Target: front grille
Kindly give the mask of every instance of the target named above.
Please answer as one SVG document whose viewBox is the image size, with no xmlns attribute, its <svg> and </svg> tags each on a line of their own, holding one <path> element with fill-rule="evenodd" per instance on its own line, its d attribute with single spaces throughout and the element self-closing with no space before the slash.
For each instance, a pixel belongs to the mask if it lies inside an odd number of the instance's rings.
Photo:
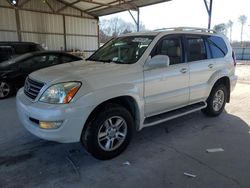
<svg viewBox="0 0 250 188">
<path fill-rule="evenodd" d="M 33 80 L 28 77 L 25 82 L 24 89 L 24 93 L 30 98 L 34 100 L 38 95 L 40 91 L 44 85 L 44 83 L 38 82 L 34 80 Z"/>
</svg>

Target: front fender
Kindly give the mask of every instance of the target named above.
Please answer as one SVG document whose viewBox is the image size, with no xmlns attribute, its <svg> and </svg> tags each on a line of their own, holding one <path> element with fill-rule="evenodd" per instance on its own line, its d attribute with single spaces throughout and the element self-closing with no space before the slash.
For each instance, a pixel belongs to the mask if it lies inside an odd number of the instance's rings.
<svg viewBox="0 0 250 188">
<path fill-rule="evenodd" d="M 103 103 L 109 100 L 119 97 L 128 96 L 133 98 L 136 103 L 137 109 L 139 113 L 137 119 L 139 122 L 137 122 L 137 129 L 141 129 L 143 121 L 142 123 L 140 120 L 144 120 L 144 111 L 143 90 L 143 85 L 127 84 L 124 83 L 119 85 L 111 86 L 95 90 L 84 95 L 78 98 L 75 102 L 79 105 L 88 107 L 92 107 L 92 111 L 98 106 Z"/>
</svg>

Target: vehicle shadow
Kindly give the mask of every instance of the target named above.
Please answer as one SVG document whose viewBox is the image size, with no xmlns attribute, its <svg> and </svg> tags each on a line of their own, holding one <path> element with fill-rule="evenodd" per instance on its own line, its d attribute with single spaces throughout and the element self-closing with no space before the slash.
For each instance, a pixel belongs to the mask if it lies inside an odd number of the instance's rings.
<svg viewBox="0 0 250 188">
<path fill-rule="evenodd" d="M 28 133 L 20 124 L 18 120 L 14 120 L 15 113 L 11 115 L 3 114 L 1 109 L 0 144 L 0 187 L 63 187 L 85 185 L 88 187 L 109 187 L 111 184 L 116 187 L 122 187 L 140 185 L 139 187 L 161 186 L 167 184 L 171 186 L 173 182 L 178 183 L 178 176 L 174 176 L 174 172 L 181 168 L 174 165 L 182 166 L 182 160 L 180 160 L 178 155 L 184 155 L 190 161 L 192 156 L 201 160 L 207 160 L 206 147 L 217 146 L 226 149 L 239 146 L 240 143 L 249 148 L 250 143 L 249 132 L 249 124 L 239 117 L 230 114 L 225 111 L 219 117 L 211 118 L 205 116 L 200 112 L 198 112 L 151 127 L 146 128 L 135 134 L 134 138 L 132 142 L 125 152 L 116 158 L 108 161 L 100 161 L 95 159 L 85 151 L 80 143 L 72 144 L 62 144 L 41 140 Z M 229 151 L 228 155 L 232 155 L 238 161 L 242 155 L 249 156 L 250 160 L 250 153 L 244 153 L 244 148 L 238 148 L 237 157 Z M 176 169 L 169 174 L 163 169 Z M 15 106 L 6 106 L 6 112 Z M 13 131 L 6 131 L 10 125 Z M 168 175 L 173 178 L 163 180 Z M 157 171 L 156 175 L 149 170 Z M 121 184 L 122 180 L 129 184 Z M 237 169 L 231 169 L 235 174 Z M 6 123 L 12 119 L 12 123 Z M 231 152 L 236 152 L 236 148 Z M 4 102 L 1 101 L 1 107 Z"/>
</svg>

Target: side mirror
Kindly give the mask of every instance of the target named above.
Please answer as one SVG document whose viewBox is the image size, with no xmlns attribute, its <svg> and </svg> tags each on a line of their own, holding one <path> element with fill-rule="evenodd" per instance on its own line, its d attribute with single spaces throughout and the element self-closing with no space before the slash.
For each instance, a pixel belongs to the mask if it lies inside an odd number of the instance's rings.
<svg viewBox="0 0 250 188">
<path fill-rule="evenodd" d="M 169 56 L 165 55 L 157 55 L 155 56 L 148 61 L 147 66 L 150 68 L 158 68 L 165 67 L 169 66 L 170 63 Z"/>
</svg>

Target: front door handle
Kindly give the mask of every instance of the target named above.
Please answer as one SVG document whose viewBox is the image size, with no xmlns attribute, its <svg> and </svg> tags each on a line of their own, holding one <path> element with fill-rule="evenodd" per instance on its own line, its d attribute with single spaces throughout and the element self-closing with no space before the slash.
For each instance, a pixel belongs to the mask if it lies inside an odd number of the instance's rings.
<svg viewBox="0 0 250 188">
<path fill-rule="evenodd" d="M 213 68 L 213 64 L 209 64 L 208 66 L 210 69 Z"/>
<path fill-rule="evenodd" d="M 183 68 L 179 71 L 184 74 L 187 72 L 187 68 Z"/>
</svg>

